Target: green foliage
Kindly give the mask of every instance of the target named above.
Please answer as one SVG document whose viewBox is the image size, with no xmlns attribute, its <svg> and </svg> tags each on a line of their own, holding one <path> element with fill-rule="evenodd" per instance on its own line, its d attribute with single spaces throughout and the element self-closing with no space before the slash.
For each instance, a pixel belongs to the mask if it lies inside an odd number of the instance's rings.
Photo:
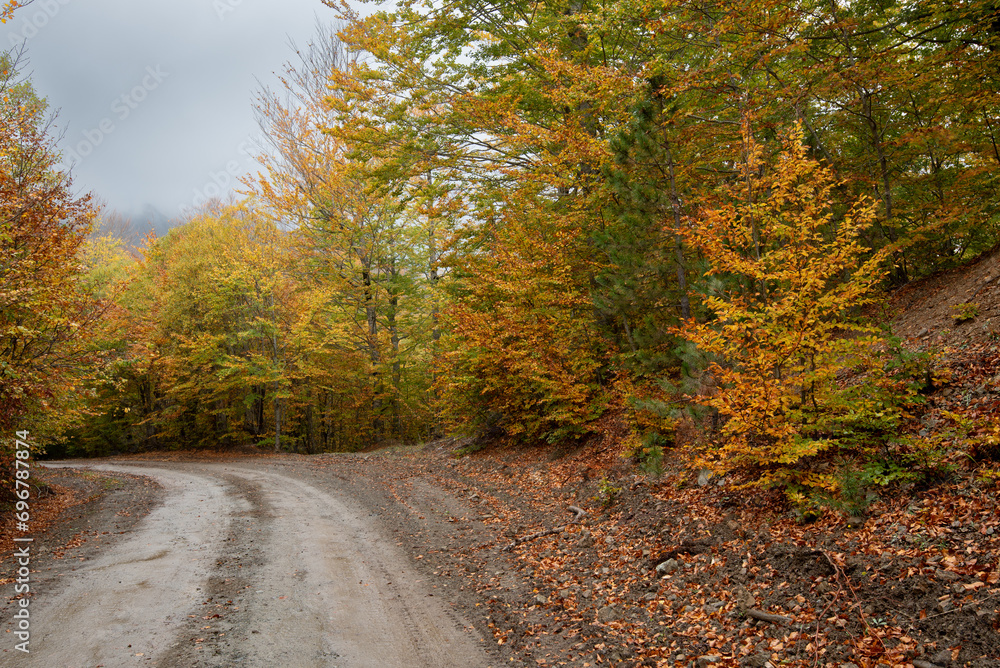
<svg viewBox="0 0 1000 668">
<path fill-rule="evenodd" d="M 883 486 L 896 483 L 930 484 L 951 479 L 958 469 L 957 463 L 949 459 L 955 452 L 946 442 L 951 434 L 928 437 L 919 437 L 905 436 L 893 443 L 884 458 L 874 460 L 867 468 L 873 482 Z"/>
<path fill-rule="evenodd" d="M 692 314 L 687 282 L 688 264 L 681 232 L 685 210 L 682 202 L 690 198 L 690 190 L 684 187 L 687 176 L 679 146 L 673 146 L 674 136 L 664 128 L 671 118 L 662 108 L 662 100 L 647 99 L 638 102 L 629 123 L 609 141 L 614 158 L 603 166 L 603 175 L 610 193 L 605 224 L 593 231 L 591 244 L 602 259 L 601 266 L 594 278 L 593 300 L 598 313 L 597 322 L 607 337 L 615 341 L 621 364 L 637 373 L 658 373 L 677 362 L 671 353 L 676 341 L 670 330 Z"/>
<path fill-rule="evenodd" d="M 621 491 L 621 487 L 614 485 L 605 475 L 599 482 L 597 495 L 593 498 L 604 508 L 608 508 L 614 504 Z"/>
<path fill-rule="evenodd" d="M 340 40 L 324 34 L 283 80 L 288 97 L 263 93 L 259 110 L 273 148 L 247 208 L 208 211 L 153 245 L 135 270 L 111 245 L 89 248 L 94 261 L 76 288 L 114 304 L 87 360 L 101 359 L 72 403 L 94 413 L 67 446 L 93 452 L 171 445 L 200 446 L 273 442 L 278 449 L 353 449 L 383 439 L 425 438 L 445 426 L 551 442 L 583 437 L 611 410 L 626 415 L 629 450 L 642 466 L 657 473 L 675 434 L 674 402 L 684 395 L 698 397 L 691 414 L 713 425 L 703 465 L 744 471 L 793 493 L 850 486 L 823 467 L 838 453 L 882 469 L 865 469 L 873 485 L 938 475 L 946 446 L 902 437 L 919 391 L 934 385 L 933 360 L 910 353 L 859 318 L 884 281 L 896 283 L 952 266 L 996 244 L 1000 230 L 997 82 L 1000 43 L 990 3 L 736 3 L 636 2 L 537 4 L 403 1 L 363 17 L 342 3 Z M 46 404 L 55 384 L 43 365 L 26 372 L 1 356 L 5 415 Z M 5 113 L 36 125 L 42 104 L 24 86 L 13 86 Z M 48 300 L 49 330 L 71 339 L 76 305 L 59 302 L 60 283 Z M 25 341 L 46 328 L 17 324 L 30 305 L 15 300 L 1 309 L 6 336 Z M 78 266 L 70 233 L 61 266 Z M 957 319 L 977 316 L 972 303 L 958 306 Z M 4 217 L 0 245 L 14 239 Z M 58 219 L 82 222 L 83 207 Z"/>
<path fill-rule="evenodd" d="M 975 427 L 971 419 L 954 413 L 945 412 L 942 417 L 950 423 L 937 429 L 932 433 L 903 434 L 886 440 L 879 449 L 869 451 L 864 469 L 867 479 L 880 486 L 899 484 L 930 484 L 951 479 L 958 470 L 958 463 L 954 459 L 958 446 L 969 441 Z"/>
<path fill-rule="evenodd" d="M 977 303 L 969 302 L 955 304 L 951 306 L 952 315 L 958 325 L 959 324 L 970 321 L 979 316 L 980 308 Z"/>
<path fill-rule="evenodd" d="M 654 476 L 660 476 L 665 472 L 664 461 L 665 448 L 671 444 L 663 435 L 656 432 L 644 435 L 633 456 L 635 457 L 643 471 Z"/>
<path fill-rule="evenodd" d="M 811 490 L 808 498 L 813 502 L 816 509 L 828 508 L 848 516 L 862 517 L 866 515 L 869 507 L 880 498 L 872 489 L 872 484 L 880 484 L 869 467 L 859 467 L 854 461 L 841 460 L 835 463 L 836 470 L 833 475 L 834 491 Z"/>
<path fill-rule="evenodd" d="M 907 484 L 919 482 L 921 477 L 918 471 L 913 470 L 908 460 L 909 456 L 896 454 L 892 456 L 887 456 L 868 463 L 864 468 L 864 479 L 874 484 L 884 487 L 896 484 Z"/>
<path fill-rule="evenodd" d="M 870 485 L 873 480 L 868 470 L 859 470 L 846 466 L 839 469 L 836 479 L 838 493 L 836 499 L 831 499 L 830 503 L 836 510 L 852 516 L 864 516 L 871 505 L 878 500 L 878 496 L 870 489 Z"/>
<path fill-rule="evenodd" d="M 630 380 L 627 376 L 617 380 L 616 390 L 624 405 L 624 421 L 630 431 L 625 440 L 625 452 L 637 462 L 642 470 L 649 474 L 657 476 L 664 474 L 664 459 L 667 449 L 673 446 L 679 413 L 676 407 L 677 402 L 669 400 L 672 390 L 665 382 L 641 381 Z"/>
</svg>

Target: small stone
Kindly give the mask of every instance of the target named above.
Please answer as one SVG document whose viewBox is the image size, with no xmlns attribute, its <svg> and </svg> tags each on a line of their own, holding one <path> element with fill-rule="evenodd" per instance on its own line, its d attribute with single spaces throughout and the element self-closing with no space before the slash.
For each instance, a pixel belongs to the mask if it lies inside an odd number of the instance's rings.
<svg viewBox="0 0 1000 668">
<path fill-rule="evenodd" d="M 661 576 L 670 574 L 675 572 L 683 565 L 678 559 L 669 559 L 657 565 L 656 570 Z"/>
<path fill-rule="evenodd" d="M 853 529 L 859 529 L 864 527 L 866 519 L 858 516 L 851 516 L 847 518 L 847 524 L 848 528 Z"/>
<path fill-rule="evenodd" d="M 941 666 L 945 666 L 951 662 L 951 650 L 942 650 L 933 656 L 931 660 L 932 662 Z"/>
<path fill-rule="evenodd" d="M 597 617 L 597 621 L 601 623 L 605 623 L 617 620 L 619 616 L 617 610 L 612 606 L 604 606 L 598 610 Z"/>
<path fill-rule="evenodd" d="M 548 602 L 548 598 L 545 595 L 541 594 L 537 594 L 535 597 L 535 602 L 539 604 L 544 604 Z"/>
<path fill-rule="evenodd" d="M 948 581 L 952 582 L 956 581 L 961 578 L 959 575 L 953 572 L 940 569 L 935 569 L 935 577 L 940 580 Z"/>
<path fill-rule="evenodd" d="M 735 600 L 737 608 L 740 612 L 744 612 L 749 609 L 755 607 L 756 601 L 753 595 L 743 586 L 738 586 L 735 592 Z"/>
<path fill-rule="evenodd" d="M 744 659 L 740 664 L 746 668 L 763 668 L 768 662 L 770 655 L 762 652 L 750 656 Z"/>
<path fill-rule="evenodd" d="M 581 533 L 580 537 L 577 541 L 577 546 L 581 548 L 588 548 L 593 546 L 593 539 L 591 534 L 588 530 L 584 529 Z"/>
<path fill-rule="evenodd" d="M 942 613 L 949 612 L 953 607 L 953 603 L 949 600 L 942 600 L 937 605 L 937 609 Z"/>
<path fill-rule="evenodd" d="M 697 668 L 706 668 L 720 661 L 722 659 L 718 656 L 712 655 L 707 655 L 705 656 L 699 657 L 696 661 Z"/>
<path fill-rule="evenodd" d="M 699 486 L 703 487 L 707 485 L 713 476 L 713 472 L 707 469 L 704 469 L 700 471 L 698 478 L 698 482 Z"/>
</svg>

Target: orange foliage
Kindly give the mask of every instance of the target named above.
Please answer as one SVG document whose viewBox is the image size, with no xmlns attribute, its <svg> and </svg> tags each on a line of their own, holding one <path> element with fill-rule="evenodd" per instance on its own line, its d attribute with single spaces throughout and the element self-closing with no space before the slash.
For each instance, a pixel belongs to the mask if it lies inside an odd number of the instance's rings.
<svg viewBox="0 0 1000 668">
<path fill-rule="evenodd" d="M 502 427 L 508 434 L 554 441 L 586 432 L 588 423 L 600 415 L 605 403 L 597 378 L 605 358 L 604 343 L 597 337 L 590 314 L 589 294 L 582 279 L 589 266 L 577 217 L 571 213 L 556 214 L 539 202 L 524 198 L 508 207 L 503 216 L 503 228 L 480 231 L 487 238 L 487 252 L 464 259 L 457 269 L 463 275 L 462 296 L 446 312 L 452 331 L 443 380 L 446 415 Z"/>
<path fill-rule="evenodd" d="M 798 127 L 785 138 L 784 149 L 773 168 L 762 163 L 762 150 L 745 128 L 746 156 L 739 168 L 739 179 L 724 189 L 721 202 L 694 222 L 688 239 L 710 260 L 714 289 L 703 300 L 716 319 L 707 323 L 690 323 L 678 332 L 716 359 L 709 369 L 719 387 L 714 393 L 704 393 L 696 399 L 724 417 L 719 444 L 707 454 L 709 463 L 722 472 L 740 466 L 763 467 L 773 472 L 760 478 L 761 484 L 791 479 L 811 485 L 828 486 L 828 481 L 809 473 L 789 471 L 807 458 L 847 445 L 843 433 L 847 413 L 867 410 L 863 400 L 848 404 L 847 390 L 838 383 L 838 372 L 872 368 L 874 347 L 878 340 L 873 329 L 853 321 L 852 311 L 873 301 L 883 253 L 867 258 L 859 237 L 876 216 L 871 202 L 862 200 L 843 213 L 834 208 L 832 193 L 837 184 L 830 171 L 809 158 Z"/>
<path fill-rule="evenodd" d="M 0 268 L 0 426 L 11 427 L 24 416 L 52 402 L 55 396 L 73 385 L 70 380 L 88 358 L 86 334 L 98 315 L 96 305 L 79 285 L 82 273 L 77 253 L 91 228 L 94 213 L 88 197 L 73 199 L 69 178 L 56 170 L 55 141 L 46 134 L 44 120 L 45 106 L 27 85 L 14 83 L 16 67 L 7 59 L 0 59 L 6 70 L 0 81 Z M 27 428 L 19 421 L 16 428 Z"/>
</svg>

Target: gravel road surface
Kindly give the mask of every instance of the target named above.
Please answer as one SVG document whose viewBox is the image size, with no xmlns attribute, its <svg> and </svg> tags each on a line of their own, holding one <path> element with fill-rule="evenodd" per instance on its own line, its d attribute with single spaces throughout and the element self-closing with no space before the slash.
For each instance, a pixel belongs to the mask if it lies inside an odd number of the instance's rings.
<svg viewBox="0 0 1000 668">
<path fill-rule="evenodd" d="M 176 462 L 126 464 L 50 463 L 45 466 L 84 468 L 107 473 L 147 476 L 163 487 L 162 502 L 123 536 L 56 579 L 39 584 L 31 605 L 31 653 L 7 651 L 0 655 L 0 665 L 46 667 L 199 666 L 393 668 L 490 666 L 481 635 L 454 610 L 451 602 L 417 574 L 397 543 L 380 533 L 373 520 L 374 513 L 349 497 L 246 460 L 236 463 Z"/>
</svg>

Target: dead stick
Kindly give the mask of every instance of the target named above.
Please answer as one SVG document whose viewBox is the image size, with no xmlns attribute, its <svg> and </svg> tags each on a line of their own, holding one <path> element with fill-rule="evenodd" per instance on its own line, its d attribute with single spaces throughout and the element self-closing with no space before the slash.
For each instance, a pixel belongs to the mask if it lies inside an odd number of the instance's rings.
<svg viewBox="0 0 1000 668">
<path fill-rule="evenodd" d="M 767 613 L 757 609 L 752 608 L 747 611 L 747 616 L 759 621 L 764 621 L 774 623 L 789 623 L 793 620 L 789 617 Z"/>
<path fill-rule="evenodd" d="M 566 529 L 575 524 L 586 515 L 586 511 L 576 506 L 569 506 L 568 510 L 574 513 L 575 517 L 569 523 L 545 530 L 534 533 L 524 537 L 515 539 L 511 544 L 503 548 L 502 551 L 509 551 L 522 544 L 542 537 L 562 532 Z"/>
<path fill-rule="evenodd" d="M 862 603 L 849 578 L 846 573 L 839 567 L 828 553 L 824 550 L 822 553 L 830 564 L 834 569 L 837 580 L 845 585 L 853 597 L 856 603 L 859 616 L 866 630 L 867 634 L 875 638 L 882 647 L 883 651 L 887 651 L 885 644 L 881 637 L 876 634 L 870 624 L 864 612 Z"/>
<path fill-rule="evenodd" d="M 839 600 L 842 589 L 837 591 L 832 599 L 817 617 L 816 626 L 816 631 L 814 637 L 815 655 L 814 668 L 818 668 L 820 659 L 820 631 L 822 620 L 826 618 L 826 615 L 835 603 Z"/>
</svg>

